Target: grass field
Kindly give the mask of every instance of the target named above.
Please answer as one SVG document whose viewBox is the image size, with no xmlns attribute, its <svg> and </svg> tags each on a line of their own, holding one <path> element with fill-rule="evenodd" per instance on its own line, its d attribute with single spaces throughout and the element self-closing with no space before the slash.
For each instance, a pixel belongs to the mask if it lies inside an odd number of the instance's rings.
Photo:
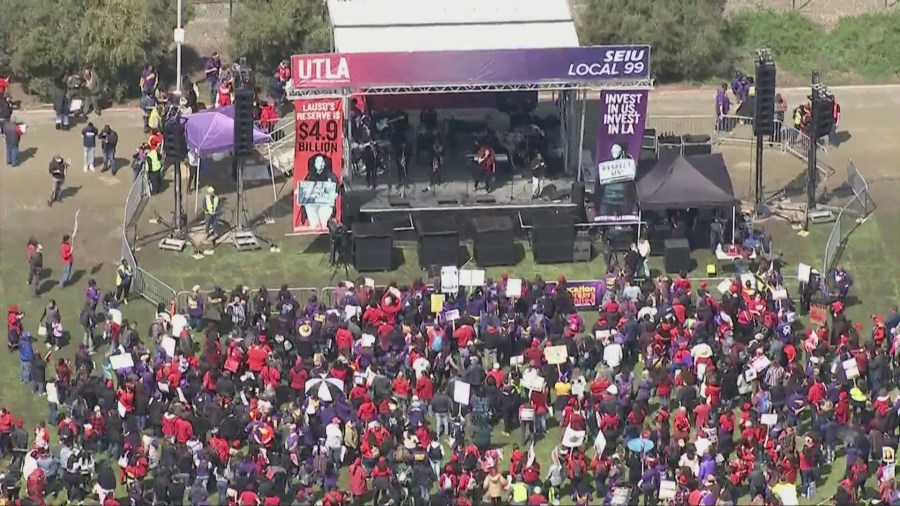
<svg viewBox="0 0 900 506">
<path fill-rule="evenodd" d="M 214 282 L 227 289 L 241 282 L 256 288 L 261 284 L 274 288 L 285 282 L 294 287 L 329 287 L 345 277 L 342 271 L 335 274 L 325 261 L 320 241 L 313 242 L 308 239 L 292 238 L 281 244 L 282 252 L 237 253 L 228 246 L 221 247 L 214 255 L 196 261 L 188 254 L 175 255 L 146 251 L 141 254 L 141 263 L 178 291 L 199 283 L 206 291 Z M 874 220 L 861 225 L 855 232 L 850 246 L 844 254 L 843 263 L 857 277 L 854 293 L 863 303 L 851 305 L 849 311 L 854 318 L 864 321 L 872 312 L 883 311 L 886 307 L 872 307 L 871 302 L 882 300 L 891 301 L 899 294 L 896 284 L 884 285 L 884 279 L 897 279 L 898 269 L 883 261 L 887 257 L 879 225 Z M 39 301 L 28 297 L 22 260 L 6 251 L 2 258 L 3 299 L 5 303 L 19 303 L 27 313 L 27 329 L 35 332 L 37 318 L 47 300 L 55 298 L 63 309 L 64 322 L 71 328 L 77 327 L 77 312 L 83 297 L 83 288 L 90 274 L 84 273 L 76 286 L 60 289 L 54 284 L 44 283 L 49 290 Z M 7 387 L 0 394 L 0 403 L 27 420 L 29 425 L 46 418 L 47 408 L 44 398 L 31 395 L 19 382 L 16 356 L 3 354 L 0 358 L 0 378 Z M 829 226 L 814 227 L 808 237 L 800 238 L 784 224 L 772 223 L 769 230 L 777 237 L 777 248 L 783 251 L 787 263 L 786 274 L 792 275 L 795 263 L 801 261 L 819 266 Z M 533 264 L 529 250 L 517 266 L 488 269 L 488 276 L 498 276 L 502 272 L 525 278 L 540 274 L 546 279 L 553 279 L 560 273 L 570 279 L 590 279 L 600 276 L 606 269 L 601 257 L 588 263 L 542 266 Z M 414 248 L 402 248 L 403 264 L 396 272 L 370 274 L 378 283 L 407 282 L 423 274 L 418 269 Z M 124 311 L 126 317 L 139 322 L 139 328 L 144 329 L 154 313 L 150 304 L 134 301 Z M 817 492 L 818 500 L 829 497 L 840 478 L 843 462 L 839 459 L 833 472 L 824 477 Z M 546 458 L 558 440 L 555 430 L 537 446 L 539 456 Z M 518 441 L 518 433 L 506 438 L 496 431 L 494 442 L 508 448 Z M 706 251 L 694 251 L 699 266 L 694 275 L 700 277 L 709 255 Z M 103 269 L 93 275 L 106 287 L 112 273 Z M 75 345 L 71 344 L 59 352 L 59 356 L 72 357 Z M 654 258 L 653 267 L 659 267 L 659 258 Z M 355 279 L 356 273 L 350 272 L 351 279 Z"/>
</svg>

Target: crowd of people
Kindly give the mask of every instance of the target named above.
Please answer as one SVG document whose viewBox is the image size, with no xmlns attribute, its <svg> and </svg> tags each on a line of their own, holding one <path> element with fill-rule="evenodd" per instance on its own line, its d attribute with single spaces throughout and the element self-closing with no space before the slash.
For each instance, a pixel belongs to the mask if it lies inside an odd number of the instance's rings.
<svg viewBox="0 0 900 506">
<path fill-rule="evenodd" d="M 0 454 L 12 457 L 3 482 L 3 497 L 37 505 L 65 490 L 68 501 L 96 500 L 101 504 L 207 504 L 216 495 L 220 505 L 303 504 L 560 504 L 797 504 L 799 497 L 811 498 L 838 454 L 847 457 L 832 503 L 848 506 L 873 497 L 894 505 L 900 501 L 893 474 L 900 400 L 891 395 L 900 313 L 874 317 L 871 337 L 847 319 L 843 302 L 853 281 L 841 267 L 824 277 L 812 271 L 800 288 L 802 302 L 796 308 L 787 296 L 778 265 L 761 264 L 757 271 L 712 288 L 685 275 L 632 281 L 611 270 L 604 277 L 595 317 L 578 311 L 565 279 L 519 283 L 505 275 L 484 285 L 447 294 L 421 281 L 375 289 L 364 281 L 339 283 L 331 300 L 299 300 L 285 286 L 276 291 L 195 287 L 183 307 L 162 307 L 147 329 L 125 319 L 113 293 L 101 297 L 96 283 L 89 283 L 81 316 L 84 337 L 73 361 L 55 357 L 62 326 L 54 301 L 40 318 L 41 334 L 52 350 L 44 355 L 28 330 L 38 322 L 11 306 L 8 315 L 9 348 L 20 355 L 22 382 L 47 400 L 48 418 L 31 428 L 7 409 L 0 411 Z M 819 325 L 804 330 L 798 325 L 797 314 L 811 306 Z M 96 345 L 107 345 L 97 367 L 91 355 Z M 498 429 L 511 446 L 497 445 Z"/>
</svg>

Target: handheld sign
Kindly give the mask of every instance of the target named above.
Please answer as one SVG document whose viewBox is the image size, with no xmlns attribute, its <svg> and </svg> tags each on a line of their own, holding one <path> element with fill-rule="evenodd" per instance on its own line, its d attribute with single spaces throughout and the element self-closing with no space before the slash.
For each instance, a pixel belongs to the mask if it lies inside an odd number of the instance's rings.
<svg viewBox="0 0 900 506">
<path fill-rule="evenodd" d="M 559 345 L 557 346 L 547 347 L 544 351 L 544 355 L 546 359 L 549 364 L 556 365 L 564 363 L 568 357 L 568 353 L 566 345 Z"/>
</svg>

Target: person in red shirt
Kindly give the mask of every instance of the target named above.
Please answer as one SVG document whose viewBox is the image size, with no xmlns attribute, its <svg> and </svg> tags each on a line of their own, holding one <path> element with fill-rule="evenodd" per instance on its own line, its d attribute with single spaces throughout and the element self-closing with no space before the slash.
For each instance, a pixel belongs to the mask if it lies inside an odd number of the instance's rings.
<svg viewBox="0 0 900 506">
<path fill-rule="evenodd" d="M 432 400 L 434 396 L 434 384 L 427 372 L 423 372 L 416 381 L 415 390 L 415 395 L 427 406 Z"/>
<path fill-rule="evenodd" d="M 260 118 L 259 122 L 262 129 L 271 134 L 275 128 L 279 118 L 274 106 L 266 101 L 262 101 L 260 105 Z"/>
<path fill-rule="evenodd" d="M 465 349 L 470 343 L 474 341 L 475 335 L 474 328 L 470 325 L 461 325 L 454 331 L 453 336 L 457 343 L 458 349 Z"/>
<path fill-rule="evenodd" d="M 176 442 L 180 444 L 185 444 L 193 437 L 194 433 L 192 424 L 184 418 L 178 417 L 175 421 L 174 425 Z"/>
<path fill-rule="evenodd" d="M 528 506 L 541 506 L 549 504 L 547 497 L 541 493 L 541 487 L 535 487 L 532 494 L 528 500 Z"/>
<path fill-rule="evenodd" d="M 410 398 L 411 390 L 411 385 L 409 381 L 406 377 L 403 371 L 399 371 L 396 377 L 392 382 L 392 388 L 395 398 L 398 400 L 401 407 L 401 411 L 405 411 Z"/>
<path fill-rule="evenodd" d="M 60 257 L 63 268 L 61 277 L 59 283 L 60 288 L 64 287 L 71 281 L 74 258 L 74 252 L 70 240 L 70 235 L 66 234 L 63 235 L 60 247 Z"/>
<path fill-rule="evenodd" d="M 238 499 L 238 504 L 241 506 L 259 506 L 261 503 L 259 496 L 254 489 L 255 488 L 252 484 L 248 486 L 250 487 L 240 493 Z"/>
<path fill-rule="evenodd" d="M 9 84 L 9 77 L 4 76 L 0 76 L 0 96 L 2 96 L 6 94 Z"/>
<path fill-rule="evenodd" d="M 248 368 L 251 372 L 260 373 L 265 365 L 265 364 L 270 352 L 260 343 L 255 343 L 247 350 L 247 356 Z"/>
<path fill-rule="evenodd" d="M 402 303 L 399 290 L 391 286 L 383 295 L 380 306 L 386 321 L 390 325 L 395 325 L 397 316 L 402 308 Z"/>
</svg>

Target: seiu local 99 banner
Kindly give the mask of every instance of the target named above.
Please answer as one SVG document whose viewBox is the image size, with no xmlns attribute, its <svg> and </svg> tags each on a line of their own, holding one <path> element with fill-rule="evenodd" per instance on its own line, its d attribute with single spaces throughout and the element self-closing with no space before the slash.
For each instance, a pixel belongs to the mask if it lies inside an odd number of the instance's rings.
<svg viewBox="0 0 900 506">
<path fill-rule="evenodd" d="M 294 166 L 294 185 L 293 232 L 299 234 L 319 234 L 328 232 L 327 223 L 330 218 L 341 219 L 341 205 L 340 188 L 343 166 L 343 100 L 339 98 L 304 98 L 295 101 L 296 139 Z"/>
</svg>

